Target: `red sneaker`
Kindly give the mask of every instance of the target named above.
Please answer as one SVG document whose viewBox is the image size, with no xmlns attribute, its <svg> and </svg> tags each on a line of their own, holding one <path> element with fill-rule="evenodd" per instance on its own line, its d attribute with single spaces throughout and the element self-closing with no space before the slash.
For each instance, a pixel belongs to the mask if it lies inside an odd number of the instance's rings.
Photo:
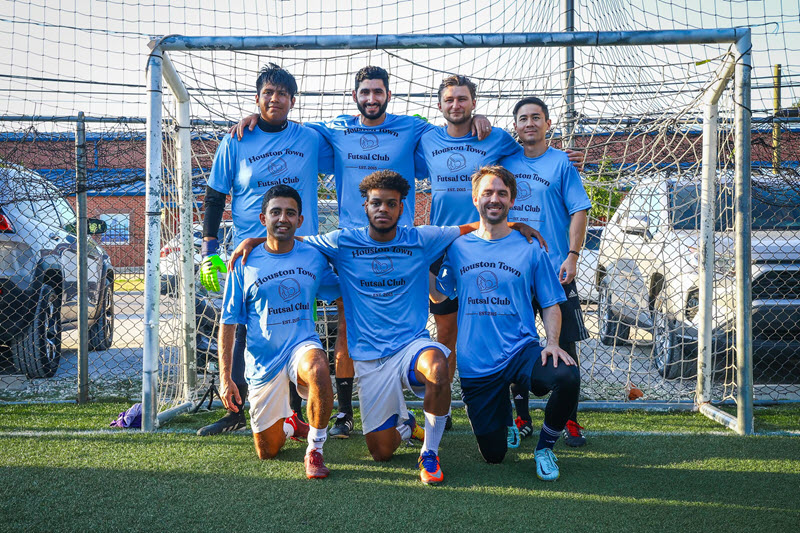
<svg viewBox="0 0 800 533">
<path fill-rule="evenodd" d="M 297 414 L 293 412 L 292 416 L 285 419 L 285 422 L 292 426 L 294 428 L 294 432 L 290 439 L 297 441 L 304 440 L 307 438 L 309 431 L 309 425 L 298 418 Z"/>
<path fill-rule="evenodd" d="M 322 454 L 316 449 L 306 453 L 304 460 L 306 474 L 308 479 L 322 479 L 327 477 L 330 473 L 329 469 L 325 466 Z"/>
<path fill-rule="evenodd" d="M 563 437 L 567 445 L 573 447 L 580 447 L 586 445 L 586 439 L 582 431 L 584 428 L 574 421 L 569 420 L 563 431 Z"/>
</svg>

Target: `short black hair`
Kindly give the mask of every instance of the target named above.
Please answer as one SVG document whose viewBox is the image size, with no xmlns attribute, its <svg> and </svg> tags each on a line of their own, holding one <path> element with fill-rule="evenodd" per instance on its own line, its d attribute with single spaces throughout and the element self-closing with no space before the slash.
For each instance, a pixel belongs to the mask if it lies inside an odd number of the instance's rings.
<svg viewBox="0 0 800 533">
<path fill-rule="evenodd" d="M 460 86 L 466 86 L 470 93 L 472 99 L 476 100 L 477 86 L 468 77 L 461 75 L 452 75 L 444 78 L 439 87 L 438 94 L 439 101 L 441 100 L 442 94 L 447 87 Z"/>
<path fill-rule="evenodd" d="M 361 81 L 377 79 L 382 80 L 386 91 L 389 91 L 389 74 L 385 69 L 375 66 L 367 66 L 360 69 L 355 76 L 355 90 L 357 91 Z"/>
<path fill-rule="evenodd" d="M 368 194 L 370 190 L 381 189 L 396 191 L 400 193 L 401 199 L 405 199 L 409 193 L 410 187 L 409 182 L 398 173 L 391 170 L 382 170 L 373 172 L 365 177 L 358 186 L 362 197 L 367 198 Z"/>
<path fill-rule="evenodd" d="M 543 111 L 545 120 L 549 120 L 549 111 L 547 105 L 540 99 L 536 97 L 527 97 L 517 102 L 513 109 L 513 118 L 516 123 L 517 114 L 520 108 L 525 105 L 531 104 L 538 105 Z"/>
<path fill-rule="evenodd" d="M 290 186 L 283 184 L 279 184 L 272 187 L 264 194 L 261 207 L 262 214 L 266 214 L 269 201 L 274 198 L 290 198 L 295 200 L 298 210 L 298 215 L 302 215 L 302 200 L 297 190 Z"/>
<path fill-rule="evenodd" d="M 286 70 L 274 63 L 270 63 L 263 67 L 259 73 L 256 84 L 257 91 L 260 95 L 260 90 L 265 84 L 269 83 L 277 87 L 284 88 L 289 94 L 292 99 L 297 92 L 298 88 L 295 78 Z"/>
</svg>

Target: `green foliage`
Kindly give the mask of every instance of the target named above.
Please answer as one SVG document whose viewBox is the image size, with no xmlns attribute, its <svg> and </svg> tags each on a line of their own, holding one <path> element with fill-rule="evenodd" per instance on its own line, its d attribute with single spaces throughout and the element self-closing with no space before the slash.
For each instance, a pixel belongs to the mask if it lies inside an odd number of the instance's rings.
<svg viewBox="0 0 800 533">
<path fill-rule="evenodd" d="M 605 222 L 611 218 L 624 197 L 624 192 L 619 188 L 618 183 L 620 175 L 618 171 L 614 170 L 612 160 L 604 157 L 600 162 L 599 169 L 586 174 L 585 187 L 592 204 L 592 208 L 589 214 L 590 221 Z"/>
</svg>

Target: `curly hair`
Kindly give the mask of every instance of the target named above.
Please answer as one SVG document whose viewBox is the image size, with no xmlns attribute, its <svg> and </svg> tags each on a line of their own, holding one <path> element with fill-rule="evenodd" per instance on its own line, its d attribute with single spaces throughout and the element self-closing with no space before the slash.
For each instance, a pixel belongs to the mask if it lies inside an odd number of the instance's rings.
<svg viewBox="0 0 800 533">
<path fill-rule="evenodd" d="M 387 92 L 389 89 L 389 74 L 385 69 L 375 66 L 367 66 L 360 69 L 355 76 L 355 90 L 357 91 L 362 81 L 375 79 L 382 80 Z"/>
<path fill-rule="evenodd" d="M 395 171 L 389 170 L 380 170 L 372 173 L 366 176 L 359 185 L 359 189 L 362 197 L 367 198 L 369 191 L 377 189 L 382 189 L 396 191 L 400 193 L 401 199 L 405 199 L 409 192 L 410 188 L 408 181 Z"/>
</svg>

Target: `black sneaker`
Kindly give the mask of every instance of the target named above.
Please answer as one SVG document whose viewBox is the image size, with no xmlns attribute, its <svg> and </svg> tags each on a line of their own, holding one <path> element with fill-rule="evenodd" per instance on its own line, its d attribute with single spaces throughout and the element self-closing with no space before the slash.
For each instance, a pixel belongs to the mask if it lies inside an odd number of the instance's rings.
<svg viewBox="0 0 800 533">
<path fill-rule="evenodd" d="M 533 433 L 532 421 L 524 419 L 518 416 L 514 422 L 519 432 L 520 438 L 523 439 L 530 437 Z"/>
<path fill-rule="evenodd" d="M 246 425 L 246 421 L 244 412 L 237 413 L 230 411 L 227 414 L 217 421 L 201 428 L 197 432 L 197 436 L 209 436 L 238 430 L 244 428 Z"/>
<path fill-rule="evenodd" d="M 563 437 L 567 445 L 571 447 L 580 447 L 586 445 L 586 439 L 582 432 L 584 428 L 576 422 L 569 420 L 563 431 Z"/>
<path fill-rule="evenodd" d="M 445 431 L 447 431 L 451 430 L 453 426 L 452 419 L 451 415 L 449 414 L 447 415 L 446 416 L 445 427 Z"/>
<path fill-rule="evenodd" d="M 354 425 L 352 414 L 340 412 L 330 419 L 334 421 L 333 427 L 329 430 L 329 435 L 331 438 L 346 439 L 349 437 Z"/>
</svg>

